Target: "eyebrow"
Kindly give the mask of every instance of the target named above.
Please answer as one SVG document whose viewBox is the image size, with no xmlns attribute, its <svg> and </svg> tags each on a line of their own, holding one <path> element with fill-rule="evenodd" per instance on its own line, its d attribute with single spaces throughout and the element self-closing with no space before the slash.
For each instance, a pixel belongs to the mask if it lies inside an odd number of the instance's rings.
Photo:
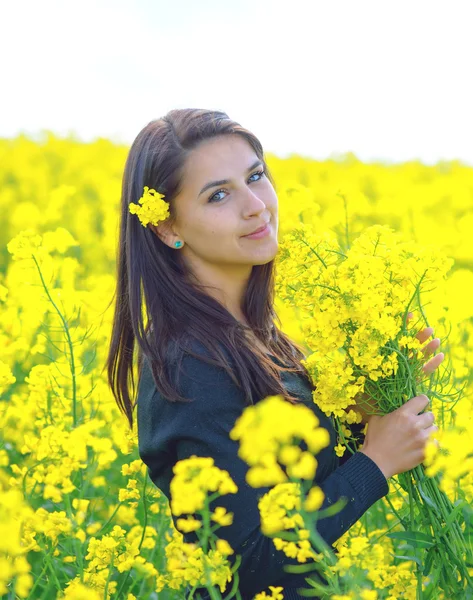
<svg viewBox="0 0 473 600">
<path fill-rule="evenodd" d="M 206 184 L 204 186 L 201 190 L 198 195 L 198 197 L 207 190 L 213 187 L 214 187 L 230 183 L 230 180 L 226 179 L 222 179 L 224 180 L 218 180 L 209 182 Z M 258 166 L 263 164 L 261 160 L 257 159 L 259 160 L 255 161 L 250 167 L 249 166 L 246 172 L 248 172 L 252 170 Z"/>
</svg>

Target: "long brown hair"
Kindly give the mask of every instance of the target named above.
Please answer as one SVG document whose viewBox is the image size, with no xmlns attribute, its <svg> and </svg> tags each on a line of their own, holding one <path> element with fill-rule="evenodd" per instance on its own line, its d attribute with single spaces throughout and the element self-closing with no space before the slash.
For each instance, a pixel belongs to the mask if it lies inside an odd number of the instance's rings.
<svg viewBox="0 0 473 600">
<path fill-rule="evenodd" d="M 200 109 L 175 109 L 144 127 L 131 145 L 123 173 L 117 268 L 117 281 L 111 341 L 106 364 L 109 384 L 118 405 L 132 428 L 136 388 L 133 374 L 135 350 L 137 351 L 138 380 L 141 375 L 144 354 L 148 359 L 157 389 L 168 401 L 189 401 L 178 393 L 169 375 L 171 366 L 181 363 L 184 352 L 223 367 L 237 385 L 242 386 L 248 405 L 255 394 L 260 399 L 270 395 L 280 394 L 294 404 L 299 399 L 290 395 L 281 382 L 279 373 L 283 370 L 300 373 L 310 381 L 307 370 L 299 361 L 305 357 L 301 347 L 286 336 L 275 323 L 282 324 L 274 309 L 274 259 L 266 264 L 253 266 L 241 308 L 249 327 L 240 322 L 220 303 L 189 278 L 181 253 L 168 247 L 149 227 L 143 227 L 136 216 L 129 212 L 130 202 L 137 203 L 146 185 L 164 195 L 169 205 L 171 224 L 176 215 L 173 198 L 181 192 L 184 163 L 191 151 L 202 141 L 219 135 L 238 134 L 247 140 L 264 166 L 265 173 L 275 188 L 274 182 L 265 161 L 261 143 L 253 134 L 228 117 L 225 112 Z M 279 366 L 253 345 L 245 335 L 249 329 L 284 366 Z M 213 358 L 207 359 L 192 350 L 196 342 L 202 344 Z M 133 388 L 130 396 L 129 382 Z"/>
</svg>

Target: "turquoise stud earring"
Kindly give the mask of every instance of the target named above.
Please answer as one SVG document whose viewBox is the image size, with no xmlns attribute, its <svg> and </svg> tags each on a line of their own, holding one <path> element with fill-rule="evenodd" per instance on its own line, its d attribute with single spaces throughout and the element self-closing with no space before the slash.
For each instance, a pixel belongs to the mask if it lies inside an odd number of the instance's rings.
<svg viewBox="0 0 473 600">
<path fill-rule="evenodd" d="M 182 246 L 182 242 L 180 241 L 176 241 L 175 243 L 175 247 L 178 248 L 180 248 Z"/>
</svg>

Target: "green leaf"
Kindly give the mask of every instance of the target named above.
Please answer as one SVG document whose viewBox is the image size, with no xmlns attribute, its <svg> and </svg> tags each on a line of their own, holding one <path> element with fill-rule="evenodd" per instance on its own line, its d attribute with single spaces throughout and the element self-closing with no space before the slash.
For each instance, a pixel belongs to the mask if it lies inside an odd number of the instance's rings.
<svg viewBox="0 0 473 600">
<path fill-rule="evenodd" d="M 348 502 L 348 500 L 346 497 L 342 496 L 332 505 L 316 512 L 317 520 L 335 515 L 339 512 L 345 507 Z"/>
<path fill-rule="evenodd" d="M 293 565 L 288 564 L 283 567 L 286 572 L 294 574 L 300 574 L 310 572 L 315 573 L 320 572 L 321 568 L 318 563 L 311 562 L 313 563 L 308 563 Z"/>
<path fill-rule="evenodd" d="M 473 526 L 473 509 L 468 503 L 465 499 L 462 498 L 463 504 L 462 503 L 463 509 L 463 516 L 464 520 L 469 526 Z"/>
<path fill-rule="evenodd" d="M 426 493 L 424 490 L 420 481 L 418 481 L 417 484 L 417 488 L 421 496 L 428 506 L 430 506 L 439 516 L 440 512 L 440 511 L 438 507 Z"/>
<path fill-rule="evenodd" d="M 429 577 L 429 582 L 423 590 L 422 595 L 422 600 L 438 600 L 438 586 L 437 584 L 439 579 L 440 573 L 439 569 L 434 569 Z"/>
<path fill-rule="evenodd" d="M 320 594 L 326 594 L 326 593 L 331 591 L 329 586 L 324 585 L 319 582 L 315 580 L 310 578 L 306 578 L 307 583 L 308 583 L 313 586 L 313 590 Z M 306 589 L 303 594 L 302 591 L 297 593 L 306 596 L 305 592 L 308 591 L 310 592 L 310 598 L 313 594 L 311 589 L 310 591 Z"/>
<path fill-rule="evenodd" d="M 445 525 L 442 530 L 442 533 L 447 533 L 450 528 L 460 512 L 463 510 L 464 505 L 465 501 L 463 500 L 459 500 L 458 503 L 452 511 L 447 517 Z"/>
<path fill-rule="evenodd" d="M 420 567 L 422 567 L 422 563 L 420 559 L 416 557 L 412 556 L 393 555 L 391 556 L 393 556 L 400 559 L 412 561 L 416 562 Z"/>
<path fill-rule="evenodd" d="M 431 536 L 421 532 L 411 531 L 396 532 L 388 533 L 387 536 L 394 539 L 398 539 L 407 541 L 411 545 L 416 548 L 429 548 L 435 545 L 435 539 Z"/>
<path fill-rule="evenodd" d="M 431 547 L 427 552 L 424 566 L 423 573 L 424 576 L 428 576 L 431 570 L 433 564 L 433 560 L 436 552 L 437 551 L 436 547 Z"/>
<path fill-rule="evenodd" d="M 276 537 L 285 540 L 285 541 L 294 542 L 298 541 L 299 537 L 298 534 L 292 531 L 281 531 L 277 532 L 274 532 L 270 534 L 267 535 L 267 537 L 275 538 Z"/>
</svg>

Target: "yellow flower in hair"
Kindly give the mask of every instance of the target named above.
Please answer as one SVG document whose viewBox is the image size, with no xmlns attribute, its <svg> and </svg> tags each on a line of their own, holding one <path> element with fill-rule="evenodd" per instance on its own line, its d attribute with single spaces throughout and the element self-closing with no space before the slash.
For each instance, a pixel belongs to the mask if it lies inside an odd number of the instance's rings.
<svg viewBox="0 0 473 600">
<path fill-rule="evenodd" d="M 169 208 L 169 204 L 164 201 L 164 195 L 159 193 L 156 190 L 152 189 L 145 185 L 143 195 L 139 200 L 139 205 L 135 203 L 130 203 L 129 210 L 131 214 L 135 214 L 139 217 L 141 224 L 145 227 L 150 223 L 153 225 L 157 225 L 159 221 L 165 221 L 170 215 Z"/>
</svg>

